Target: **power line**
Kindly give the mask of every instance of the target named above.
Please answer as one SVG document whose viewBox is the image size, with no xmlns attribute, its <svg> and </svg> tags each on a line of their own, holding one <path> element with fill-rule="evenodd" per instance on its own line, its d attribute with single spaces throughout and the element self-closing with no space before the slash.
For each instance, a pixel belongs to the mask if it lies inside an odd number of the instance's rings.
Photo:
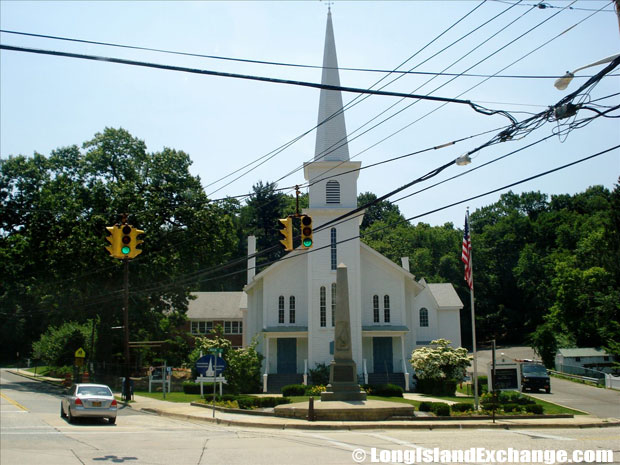
<svg viewBox="0 0 620 465">
<path fill-rule="evenodd" d="M 299 81 L 265 77 L 263 76 L 249 75 L 183 67 L 116 58 L 56 51 L 13 46 L 0 44 L 0 49 L 19 52 L 38 54 L 95 61 L 99 61 L 171 71 L 175 71 L 214 76 L 249 80 L 314 88 L 362 94 L 397 97 L 415 98 L 434 101 L 468 105 L 476 111 L 485 114 L 501 114 L 501 111 L 487 109 L 468 100 L 461 100 L 443 97 L 408 94 L 397 92 L 383 91 L 350 87 L 337 86 L 303 81 Z"/>
<path fill-rule="evenodd" d="M 335 69 L 343 71 L 380 73 L 411 75 L 455 76 L 459 74 L 428 71 L 398 70 L 398 69 L 393 70 L 370 68 L 348 67 L 326 67 L 319 65 L 313 65 L 285 62 L 230 57 L 195 53 L 123 44 L 74 38 L 20 31 L 0 29 L 0 33 L 30 37 L 64 41 L 78 43 L 152 52 L 175 55 L 254 64 L 313 69 Z M 556 79 L 562 77 L 558 75 L 497 75 L 492 77 L 496 78 L 515 79 Z M 467 77 L 478 78 L 491 76 L 483 74 L 462 74 L 461 77 Z M 516 5 L 509 2 L 504 2 L 509 4 Z"/>
<path fill-rule="evenodd" d="M 270 160 L 283 151 L 314 130 L 332 119 L 357 105 L 370 97 L 368 96 L 362 97 L 358 94 L 352 101 L 347 103 L 343 108 L 338 110 L 309 130 L 279 148 L 233 172 L 209 184 L 209 186 L 233 175 L 268 156 L 265 160 L 238 176 L 234 179 L 209 194 L 211 195 L 236 181 Z M 395 68 L 394 72 L 411 60 L 472 14 L 487 1 L 483 1 L 431 40 L 425 45 Z M 391 72 L 386 75 L 370 86 L 371 89 L 376 86 L 392 74 Z M 380 90 L 399 79 L 403 76 L 400 76 L 379 88 Z M 410 71 L 420 66 L 423 62 L 410 69 Z M 279 179 L 282 179 L 292 173 L 289 173 Z M 294 172 L 301 168 L 296 168 Z M 326 154 L 321 155 L 323 158 Z"/>
</svg>

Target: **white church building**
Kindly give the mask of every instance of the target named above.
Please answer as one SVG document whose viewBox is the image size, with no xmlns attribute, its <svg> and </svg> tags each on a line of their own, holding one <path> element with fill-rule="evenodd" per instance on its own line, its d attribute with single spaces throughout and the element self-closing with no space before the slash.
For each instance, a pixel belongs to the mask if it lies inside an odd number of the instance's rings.
<svg viewBox="0 0 620 465">
<path fill-rule="evenodd" d="M 314 162 L 305 164 L 304 175 L 309 185 L 309 207 L 302 213 L 312 217 L 314 229 L 314 246 L 308 250 L 297 248 L 284 258 L 255 275 L 252 271 L 253 260 L 249 260 L 248 283 L 243 290 L 247 295 L 247 309 L 243 309 L 244 344 L 257 335 L 259 352 L 263 354 L 263 390 L 276 391 L 284 384 L 309 381 L 308 372 L 319 364 L 328 364 L 332 361 L 334 334 L 333 317 L 336 295 L 336 268 L 341 262 L 348 267 L 349 300 L 353 354 L 360 383 L 381 383 L 389 381 L 400 385 L 407 389 L 411 386 L 412 370 L 408 361 L 414 348 L 429 344 L 432 339 L 447 338 L 456 346 L 461 345 L 459 312 L 463 305 L 451 284 L 432 284 L 415 278 L 409 269 L 408 258 L 403 258 L 399 266 L 359 240 L 363 211 L 339 221 L 329 222 L 357 208 L 357 183 L 361 161 L 350 161 L 341 92 L 321 89 Z M 331 12 L 328 12 L 322 77 L 322 84 L 340 86 Z"/>
</svg>

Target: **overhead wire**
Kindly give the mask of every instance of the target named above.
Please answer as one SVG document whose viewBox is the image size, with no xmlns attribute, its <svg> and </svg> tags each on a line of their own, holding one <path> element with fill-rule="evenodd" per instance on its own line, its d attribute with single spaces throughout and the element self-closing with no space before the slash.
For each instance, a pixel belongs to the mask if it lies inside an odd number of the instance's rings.
<svg viewBox="0 0 620 465">
<path fill-rule="evenodd" d="M 339 109 L 319 123 L 311 129 L 298 136 L 288 143 L 260 158 L 257 161 L 261 160 L 268 156 L 268 158 L 251 169 L 241 174 L 230 182 L 220 187 L 208 195 L 211 195 L 226 187 L 242 177 L 248 174 L 258 167 L 270 160 L 287 148 L 295 143 L 303 137 L 329 121 L 352 108 L 365 100 L 369 96 L 363 97 L 359 95 L 346 104 L 343 108 Z M 416 52 L 396 67 L 395 70 L 403 66 L 410 61 L 427 48 L 472 14 L 487 1 L 484 0 L 431 40 Z M 208 186 L 227 178 L 241 170 L 253 164 L 253 162 L 211 183 Z M 371 89 L 376 86 L 392 74 L 391 72 L 370 86 Z M 379 88 L 382 89 L 399 79 L 398 77 Z M 419 64 L 410 69 L 410 71 L 421 65 Z M 294 172 L 300 169 L 296 168 Z"/>
</svg>

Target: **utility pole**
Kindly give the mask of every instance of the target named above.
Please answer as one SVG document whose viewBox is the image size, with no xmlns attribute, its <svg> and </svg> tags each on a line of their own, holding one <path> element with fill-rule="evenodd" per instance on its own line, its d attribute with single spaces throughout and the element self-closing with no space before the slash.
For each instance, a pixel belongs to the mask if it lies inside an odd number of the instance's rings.
<svg viewBox="0 0 620 465">
<path fill-rule="evenodd" d="M 129 340 L 129 261 L 142 253 L 142 249 L 137 247 L 144 242 L 137 237 L 145 232 L 127 224 L 128 214 L 126 213 L 121 216 L 121 223 L 114 226 L 106 227 L 110 234 L 106 239 L 111 243 L 106 248 L 111 256 L 123 261 L 123 280 L 124 284 L 123 313 L 124 341 L 124 382 L 123 387 L 124 397 L 126 401 L 131 400 L 131 383 L 130 376 L 131 372 Z"/>
</svg>

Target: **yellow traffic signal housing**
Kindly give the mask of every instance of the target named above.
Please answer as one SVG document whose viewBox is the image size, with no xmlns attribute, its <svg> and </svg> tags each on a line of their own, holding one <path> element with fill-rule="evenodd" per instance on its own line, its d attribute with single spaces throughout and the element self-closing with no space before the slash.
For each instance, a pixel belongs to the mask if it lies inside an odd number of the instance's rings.
<svg viewBox="0 0 620 465">
<path fill-rule="evenodd" d="M 142 249 L 137 247 L 145 241 L 138 239 L 138 236 L 144 234 L 144 231 L 132 227 L 130 234 L 130 251 L 128 257 L 132 259 L 138 255 L 142 253 Z"/>
<path fill-rule="evenodd" d="M 312 248 L 313 244 L 313 235 L 312 218 L 307 215 L 301 215 L 301 244 L 304 249 Z"/>
<path fill-rule="evenodd" d="M 142 253 L 142 249 L 137 246 L 145 242 L 137 237 L 145 232 L 126 224 L 123 224 L 105 228 L 110 232 L 111 235 L 105 238 L 112 244 L 106 248 L 112 256 L 112 257 L 120 259 L 132 259 Z"/>
<path fill-rule="evenodd" d="M 283 237 L 279 242 L 284 246 L 284 250 L 288 252 L 293 250 L 293 237 L 292 218 L 288 216 L 287 218 L 278 220 L 281 224 L 283 228 L 279 232 Z"/>
<path fill-rule="evenodd" d="M 105 238 L 110 242 L 110 246 L 106 246 L 106 248 L 112 257 L 117 258 L 122 258 L 121 254 L 120 245 L 121 237 L 120 239 L 121 233 L 119 226 L 113 226 L 109 227 L 106 227 L 107 231 L 111 234 Z"/>
</svg>

